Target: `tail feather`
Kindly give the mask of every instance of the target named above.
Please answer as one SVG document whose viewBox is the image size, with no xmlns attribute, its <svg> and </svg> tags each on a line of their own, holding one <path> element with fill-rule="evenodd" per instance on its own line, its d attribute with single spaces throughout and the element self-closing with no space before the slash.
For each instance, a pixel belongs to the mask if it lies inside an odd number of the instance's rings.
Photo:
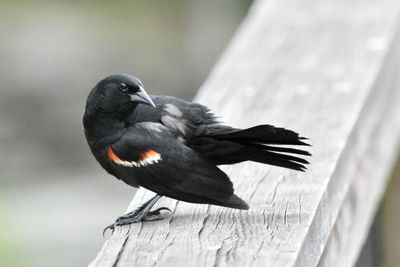
<svg viewBox="0 0 400 267">
<path fill-rule="evenodd" d="M 306 160 L 302 158 L 286 154 L 278 153 L 267 151 L 259 151 L 257 152 L 261 154 L 259 155 L 265 155 L 270 156 L 275 158 L 279 158 L 285 160 L 287 160 L 304 164 L 308 164 L 310 163 Z"/>
<path fill-rule="evenodd" d="M 307 169 L 305 165 L 309 163 L 307 160 L 297 157 L 285 154 L 276 153 L 267 151 L 259 150 L 254 150 L 247 153 L 247 160 L 249 160 L 261 163 L 277 166 L 295 170 L 300 171 L 304 171 Z"/>
<path fill-rule="evenodd" d="M 214 138 L 221 140 L 234 140 L 240 142 L 257 142 L 267 144 L 295 145 L 310 146 L 301 140 L 307 140 L 307 138 L 299 136 L 299 134 L 293 131 L 282 128 L 278 128 L 270 125 L 259 125 L 247 129 L 229 132 L 229 133 L 215 135 Z"/>
<path fill-rule="evenodd" d="M 270 125 L 260 125 L 242 130 L 231 129 L 227 132 L 219 132 L 214 134 L 210 134 L 208 138 L 199 139 L 196 144 L 196 148 L 206 157 L 216 164 L 230 164 L 248 160 L 271 165 L 302 171 L 306 171 L 306 165 L 310 163 L 303 158 L 294 155 L 311 156 L 309 152 L 305 150 L 289 147 L 280 147 L 279 145 L 311 146 L 308 143 L 304 142 L 307 138 L 299 136 L 299 134 L 293 131 L 275 127 Z"/>
<path fill-rule="evenodd" d="M 248 145 L 253 147 L 269 151 L 282 152 L 286 153 L 290 153 L 308 156 L 311 156 L 310 152 L 309 152 L 305 150 L 298 149 L 285 147 L 270 146 L 261 144 L 253 143 L 249 143 Z"/>
</svg>

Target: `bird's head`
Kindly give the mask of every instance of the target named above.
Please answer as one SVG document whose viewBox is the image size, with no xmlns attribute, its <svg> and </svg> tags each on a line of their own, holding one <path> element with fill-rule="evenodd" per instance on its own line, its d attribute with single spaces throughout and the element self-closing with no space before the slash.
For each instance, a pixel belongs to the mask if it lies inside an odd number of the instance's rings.
<svg viewBox="0 0 400 267">
<path fill-rule="evenodd" d="M 156 107 L 153 101 L 145 91 L 143 87 L 143 83 L 137 78 L 133 76 L 125 74 L 115 74 L 107 77 L 100 81 L 92 90 L 88 97 L 87 104 L 87 109 L 91 108 L 97 111 L 101 111 L 118 114 L 131 112 L 138 104 L 142 104 L 149 105 L 155 108 Z"/>
</svg>

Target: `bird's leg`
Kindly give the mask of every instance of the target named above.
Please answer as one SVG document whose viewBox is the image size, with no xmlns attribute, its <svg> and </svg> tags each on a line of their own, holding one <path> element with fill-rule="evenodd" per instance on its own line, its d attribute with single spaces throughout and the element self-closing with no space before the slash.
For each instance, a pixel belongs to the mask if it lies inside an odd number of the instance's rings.
<svg viewBox="0 0 400 267">
<path fill-rule="evenodd" d="M 165 219 L 164 218 L 159 211 L 166 210 L 172 213 L 170 209 L 163 207 L 157 209 L 153 211 L 150 211 L 151 209 L 162 196 L 161 195 L 157 195 L 152 198 L 133 211 L 129 213 L 119 217 L 115 222 L 115 223 L 108 226 L 103 230 L 103 235 L 109 229 L 114 230 L 116 226 L 120 226 L 135 223 L 142 221 L 152 221 Z"/>
<path fill-rule="evenodd" d="M 127 219 L 134 217 L 148 206 L 158 195 L 156 195 L 156 196 L 147 201 L 137 208 L 131 212 L 128 213 L 119 217 L 118 217 L 116 221 Z M 162 196 L 158 197 L 150 208 L 151 210 L 151 208 L 155 203 L 155 202 Z"/>
</svg>

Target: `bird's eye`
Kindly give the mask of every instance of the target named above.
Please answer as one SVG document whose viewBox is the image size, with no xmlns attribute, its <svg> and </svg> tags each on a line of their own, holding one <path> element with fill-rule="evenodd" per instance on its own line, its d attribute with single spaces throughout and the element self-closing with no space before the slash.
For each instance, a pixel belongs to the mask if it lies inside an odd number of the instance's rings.
<svg viewBox="0 0 400 267">
<path fill-rule="evenodd" d="M 122 83 L 120 83 L 119 87 L 120 91 L 125 93 L 128 92 L 129 88 L 127 85 L 128 84 Z"/>
</svg>

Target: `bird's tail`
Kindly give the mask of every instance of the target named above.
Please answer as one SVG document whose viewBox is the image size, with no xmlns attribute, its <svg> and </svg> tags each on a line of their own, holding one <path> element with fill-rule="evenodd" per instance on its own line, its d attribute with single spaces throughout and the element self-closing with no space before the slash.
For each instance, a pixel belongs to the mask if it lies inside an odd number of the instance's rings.
<svg viewBox="0 0 400 267">
<path fill-rule="evenodd" d="M 275 127 L 270 125 L 261 125 L 242 130 L 236 129 L 230 129 L 226 131 L 218 131 L 218 133 L 211 134 L 201 142 L 208 142 L 208 149 L 203 149 L 205 156 L 217 164 L 230 164 L 248 160 L 282 167 L 300 171 L 306 171 L 306 165 L 310 162 L 299 156 L 308 156 L 312 155 L 308 151 L 287 146 L 310 146 L 305 142 L 307 138 L 302 137 L 297 133 L 293 131 Z"/>
</svg>

